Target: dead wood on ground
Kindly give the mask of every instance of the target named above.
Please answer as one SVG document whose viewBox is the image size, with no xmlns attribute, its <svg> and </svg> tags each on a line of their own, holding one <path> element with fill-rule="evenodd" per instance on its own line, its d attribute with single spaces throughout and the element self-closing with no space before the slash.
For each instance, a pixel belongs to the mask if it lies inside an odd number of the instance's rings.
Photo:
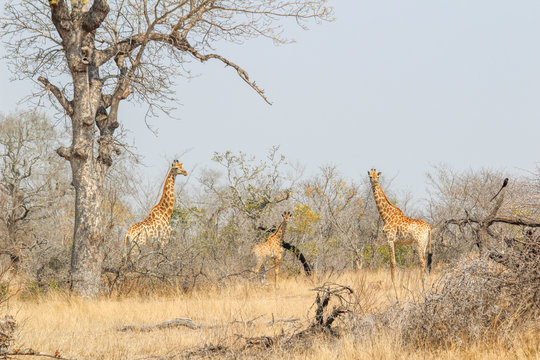
<svg viewBox="0 0 540 360">
<path fill-rule="evenodd" d="M 118 328 L 118 331 L 122 331 L 124 332 L 129 331 L 133 331 L 146 332 L 158 329 L 166 329 L 180 327 L 186 327 L 195 330 L 202 328 L 203 326 L 194 322 L 190 319 L 186 318 L 176 318 L 171 320 L 165 321 L 157 324 L 151 325 L 129 325 L 123 326 Z"/>
</svg>

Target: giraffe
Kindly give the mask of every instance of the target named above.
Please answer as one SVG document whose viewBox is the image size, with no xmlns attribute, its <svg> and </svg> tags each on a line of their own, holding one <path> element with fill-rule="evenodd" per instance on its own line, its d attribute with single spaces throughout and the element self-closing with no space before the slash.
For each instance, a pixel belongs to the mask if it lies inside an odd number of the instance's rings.
<svg viewBox="0 0 540 360">
<path fill-rule="evenodd" d="M 274 271 L 275 275 L 275 281 L 277 284 L 277 278 L 279 271 L 279 264 L 283 255 L 283 249 L 282 245 L 288 221 L 292 215 L 289 211 L 286 211 L 282 214 L 283 220 L 273 234 L 263 243 L 257 244 L 252 248 L 251 253 L 254 253 L 257 259 L 257 264 L 254 270 L 258 275 L 261 266 L 266 258 L 267 257 L 273 257 L 275 265 Z"/>
<path fill-rule="evenodd" d="M 380 186 L 378 182 L 378 178 L 381 173 L 377 173 L 375 169 L 371 169 L 368 173 L 376 204 L 380 215 L 384 223 L 383 230 L 384 235 L 387 241 L 390 252 L 391 270 L 392 281 L 395 282 L 395 269 L 396 265 L 395 252 L 395 244 L 410 244 L 415 247 L 423 274 L 425 270 L 426 262 L 425 253 L 428 246 L 427 265 L 429 270 L 431 270 L 431 242 L 432 232 L 429 224 L 422 220 L 410 218 L 404 215 L 400 209 L 390 203 Z"/>
<path fill-rule="evenodd" d="M 148 241 L 158 240 L 161 245 L 165 244 L 172 234 L 172 230 L 169 224 L 175 201 L 174 189 L 176 176 L 179 174 L 186 176 L 188 175 L 182 164 L 178 160 L 174 160 L 166 178 L 161 198 L 157 205 L 152 208 L 148 216 L 142 221 L 131 225 L 127 231 L 124 240 L 124 246 L 126 253 L 126 259 L 134 245 L 139 249 L 141 245 L 148 245 Z"/>
</svg>

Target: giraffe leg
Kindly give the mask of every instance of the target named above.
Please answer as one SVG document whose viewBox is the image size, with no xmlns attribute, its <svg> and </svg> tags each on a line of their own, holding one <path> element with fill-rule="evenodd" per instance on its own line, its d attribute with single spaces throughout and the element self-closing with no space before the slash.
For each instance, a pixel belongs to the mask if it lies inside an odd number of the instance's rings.
<svg viewBox="0 0 540 360">
<path fill-rule="evenodd" d="M 259 272 L 263 262 L 263 259 L 261 257 L 257 256 L 257 263 L 254 269 L 254 272 L 258 274 L 259 274 Z"/>
<path fill-rule="evenodd" d="M 392 241 L 388 241 L 388 244 L 390 256 L 391 274 L 393 284 L 395 281 L 395 270 L 396 266 L 395 249 L 395 243 Z"/>
<path fill-rule="evenodd" d="M 420 276 L 422 283 L 422 287 L 424 291 L 425 270 L 426 261 L 425 250 L 425 249 L 420 242 L 416 242 L 415 246 L 420 265 Z"/>
<path fill-rule="evenodd" d="M 275 285 L 277 285 L 277 280 L 279 272 L 280 261 L 281 259 L 277 257 L 276 257 L 274 262 L 275 264 L 274 272 L 275 274 Z"/>
<path fill-rule="evenodd" d="M 395 245 L 394 241 L 389 241 L 388 244 L 390 252 L 391 272 L 392 282 L 394 290 L 396 296 L 396 300 L 398 300 L 398 295 L 396 286 L 395 281 L 395 270 L 396 266 L 395 249 Z"/>
<path fill-rule="evenodd" d="M 265 258 L 265 257 L 260 255 L 256 253 L 257 261 L 257 263 L 254 269 L 254 273 L 255 272 L 257 277 L 261 276 L 260 275 L 260 269 L 264 262 Z M 266 269 L 263 269 L 263 277 L 261 277 L 261 282 L 264 282 L 266 278 Z"/>
<path fill-rule="evenodd" d="M 417 255 L 419 260 L 421 272 L 421 274 L 424 274 L 425 270 L 426 263 L 426 259 L 424 251 L 424 249 L 418 242 L 415 247 L 416 247 Z"/>
</svg>

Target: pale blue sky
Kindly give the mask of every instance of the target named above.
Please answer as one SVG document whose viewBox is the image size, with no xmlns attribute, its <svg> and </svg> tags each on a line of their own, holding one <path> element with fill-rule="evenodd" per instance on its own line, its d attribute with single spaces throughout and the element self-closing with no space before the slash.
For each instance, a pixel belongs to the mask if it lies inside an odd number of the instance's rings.
<svg viewBox="0 0 540 360">
<path fill-rule="evenodd" d="M 289 160 L 304 164 L 308 175 L 316 172 L 319 165 L 336 163 L 344 176 L 360 181 L 372 166 L 395 178 L 392 184 L 396 191 L 411 191 L 416 202 L 425 196 L 425 173 L 436 163 L 446 163 L 457 170 L 486 167 L 500 169 L 516 175 L 534 169 L 539 162 L 540 108 L 540 1 L 450 1 L 432 0 L 334 1 L 336 22 L 312 26 L 308 32 L 289 27 L 289 35 L 298 41 L 294 44 L 276 47 L 269 41 L 261 39 L 241 45 L 217 44 L 217 50 L 244 68 L 275 104 L 270 107 L 230 69 L 217 62 L 193 65 L 192 70 L 200 76 L 190 80 L 179 79 L 176 94 L 181 104 L 175 114 L 179 120 L 162 117 L 149 122 L 158 132 L 157 137 L 144 126 L 144 109 L 126 104 L 121 105 L 120 121 L 130 132 L 129 142 L 136 146 L 147 166 L 141 172 L 151 179 L 160 179 L 172 158 L 188 150 L 182 160 L 187 170 L 211 165 L 210 157 L 214 151 L 239 150 L 262 158 L 271 145 L 278 145 Z M 9 73 L 3 60 L 0 65 L 2 87 L 0 110 L 5 113 L 16 109 L 15 102 L 29 93 L 30 82 L 8 83 Z"/>
</svg>

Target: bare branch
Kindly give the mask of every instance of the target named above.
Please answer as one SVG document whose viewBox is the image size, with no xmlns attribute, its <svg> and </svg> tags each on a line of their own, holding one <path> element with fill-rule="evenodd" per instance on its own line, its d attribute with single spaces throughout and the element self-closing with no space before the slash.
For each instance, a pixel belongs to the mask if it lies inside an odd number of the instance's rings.
<svg viewBox="0 0 540 360">
<path fill-rule="evenodd" d="M 22 214 L 19 216 L 14 218 L 13 221 L 16 222 L 24 220 L 28 215 L 30 211 L 27 206 L 26 206 L 23 204 L 19 206 L 24 210 Z"/>
<path fill-rule="evenodd" d="M 70 28 L 72 23 L 67 4 L 64 0 L 50 0 L 49 3 L 51 11 L 51 17 L 52 21 L 56 28 L 59 34 L 63 39 L 66 33 Z"/>
<path fill-rule="evenodd" d="M 504 223 L 508 224 L 515 225 L 530 227 L 540 227 L 540 223 L 517 217 L 513 218 L 505 217 L 496 217 L 489 220 L 488 225 L 489 226 L 495 223 Z"/>
<path fill-rule="evenodd" d="M 38 79 L 38 81 L 45 85 L 45 89 L 51 91 L 51 92 L 56 98 L 60 104 L 64 109 L 69 117 L 73 114 L 73 106 L 71 101 L 67 100 L 59 88 L 54 85 L 51 84 L 48 79 L 45 78 L 40 76 Z"/>
<path fill-rule="evenodd" d="M 216 59 L 235 69 L 240 77 L 248 84 L 270 105 L 273 105 L 264 94 L 264 90 L 258 87 L 255 82 L 250 80 L 247 72 L 237 64 L 217 54 L 200 54 L 195 48 L 190 45 L 186 39 L 181 38 L 174 34 L 166 34 L 153 33 L 149 34 L 138 34 L 131 37 L 120 42 L 114 46 L 104 50 L 96 52 L 96 63 L 103 64 L 114 56 L 121 54 L 128 54 L 138 47 L 143 45 L 147 41 L 155 41 L 169 44 L 181 51 L 187 52 L 202 62 L 205 62 L 211 59 Z"/>
<path fill-rule="evenodd" d="M 98 28 L 106 17 L 110 10 L 106 0 L 95 0 L 89 11 L 85 13 L 82 24 L 82 28 L 89 33 L 93 31 Z"/>
<path fill-rule="evenodd" d="M 218 59 L 226 65 L 232 67 L 237 71 L 238 75 L 258 93 L 264 100 L 266 102 L 270 105 L 273 105 L 269 100 L 264 94 L 264 90 L 258 87 L 254 81 L 250 81 L 248 73 L 236 64 L 221 56 L 217 54 L 209 54 L 205 55 L 201 54 L 188 44 L 188 48 L 187 51 L 191 53 L 191 54 L 202 62 L 205 62 L 210 59 Z"/>
<path fill-rule="evenodd" d="M 69 161 L 71 160 L 72 154 L 72 148 L 70 147 L 59 147 L 56 151 L 58 155 L 64 158 Z"/>
</svg>

